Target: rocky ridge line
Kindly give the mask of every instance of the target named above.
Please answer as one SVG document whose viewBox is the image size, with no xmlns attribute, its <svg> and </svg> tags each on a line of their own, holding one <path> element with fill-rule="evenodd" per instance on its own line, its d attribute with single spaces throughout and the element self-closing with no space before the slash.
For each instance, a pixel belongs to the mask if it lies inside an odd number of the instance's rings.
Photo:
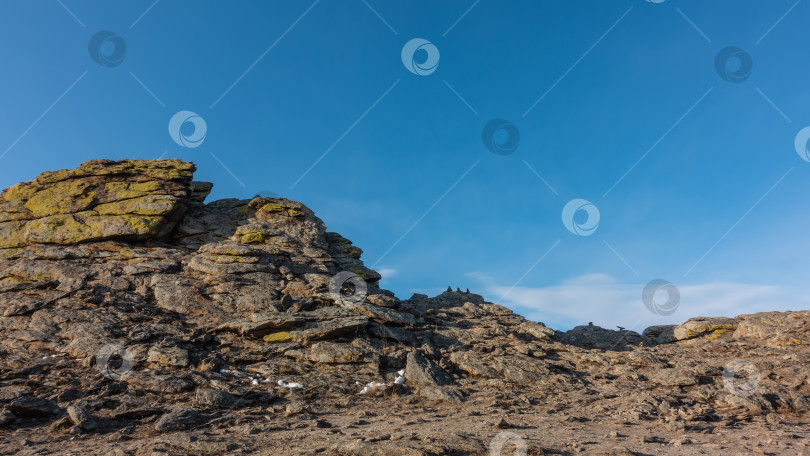
<svg viewBox="0 0 810 456">
<path fill-rule="evenodd" d="M 336 437 L 328 446 L 308 443 L 302 451 L 331 451 L 341 454 L 406 454 L 484 453 L 488 439 L 450 434 L 421 440 L 399 435 L 398 453 L 384 443 L 351 444 L 349 427 L 331 425 L 359 408 L 398 407 L 410 414 L 426 407 L 445 408 L 448 414 L 493 413 L 520 417 L 538 411 L 600 427 L 619 421 L 656 424 L 664 433 L 680 433 L 766 421 L 776 427 L 807 423 L 810 312 L 766 313 L 727 319 L 695 318 L 681 325 L 650 327 L 641 334 L 583 325 L 563 333 L 528 320 L 473 293 L 449 290 L 435 297 L 417 294 L 404 301 L 379 286 L 380 275 L 362 264 L 362 250 L 337 233 L 327 232 L 325 224 L 304 204 L 281 198 L 229 199 L 202 204 L 213 185 L 192 180 L 195 165 L 178 160 L 94 160 L 74 170 L 55 171 L 6 189 L 0 197 L 0 425 L 23 436 L 46 429 L 45 445 L 79 435 L 102 448 L 111 448 L 103 436 L 119 435 L 112 447 L 121 454 L 191 454 L 214 451 L 251 453 L 259 449 L 254 438 L 228 432 L 250 417 L 263 416 L 255 432 L 284 425 L 286 437 L 299 425 Z M 723 378 L 731 362 L 750 362 L 757 371 L 757 385 L 743 395 Z M 562 444 L 553 451 L 576 451 Z"/>
</svg>

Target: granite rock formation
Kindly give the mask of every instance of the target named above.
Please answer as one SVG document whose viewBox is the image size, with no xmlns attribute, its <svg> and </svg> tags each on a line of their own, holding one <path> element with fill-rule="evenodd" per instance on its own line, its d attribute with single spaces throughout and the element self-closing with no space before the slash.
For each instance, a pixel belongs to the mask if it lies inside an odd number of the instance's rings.
<svg viewBox="0 0 810 456">
<path fill-rule="evenodd" d="M 340 234 L 327 232 L 325 224 L 304 204 L 281 198 L 229 199 L 203 204 L 213 185 L 192 180 L 195 165 L 178 160 L 94 160 L 75 169 L 52 172 L 7 189 L 0 196 L 0 450 L 8 455 L 20 450 L 82 454 L 297 454 L 402 455 L 487 454 L 503 436 L 521 438 L 529 454 L 701 454 L 710 453 L 807 454 L 810 435 L 810 312 L 774 312 L 728 318 L 696 318 L 676 326 L 655 326 L 640 333 L 582 326 L 563 333 L 528 320 L 471 292 L 451 289 L 434 297 L 416 294 L 405 300 L 379 287 L 380 275 L 362 264 L 362 250 Z"/>
</svg>

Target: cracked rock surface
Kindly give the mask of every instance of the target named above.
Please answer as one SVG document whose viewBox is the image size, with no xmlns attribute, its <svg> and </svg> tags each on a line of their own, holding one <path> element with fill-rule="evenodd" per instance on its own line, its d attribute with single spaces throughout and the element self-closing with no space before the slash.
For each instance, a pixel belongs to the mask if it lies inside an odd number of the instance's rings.
<svg viewBox="0 0 810 456">
<path fill-rule="evenodd" d="M 608 330 L 588 324 L 562 333 L 526 319 L 471 292 L 451 289 L 434 297 L 417 294 L 405 299 L 379 287 L 380 275 L 362 264 L 362 250 L 333 232 L 305 204 L 281 198 L 229 199 L 203 204 L 212 184 L 193 181 L 194 164 L 177 160 L 95 160 L 76 169 L 46 173 L 2 192 L 0 203 L 0 454 L 108 454 L 112 455 L 247 454 L 421 455 L 489 454 L 493 443 L 502 442 L 504 455 L 521 439 L 529 454 L 810 454 L 810 312 L 772 312 L 728 318 L 694 318 L 682 324 L 655 326 L 641 332 Z"/>
</svg>

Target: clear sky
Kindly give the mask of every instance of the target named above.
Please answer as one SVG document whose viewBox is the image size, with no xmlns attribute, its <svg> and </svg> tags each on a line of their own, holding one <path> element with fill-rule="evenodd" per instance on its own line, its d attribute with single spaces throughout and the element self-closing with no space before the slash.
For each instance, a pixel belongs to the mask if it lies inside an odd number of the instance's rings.
<svg viewBox="0 0 810 456">
<path fill-rule="evenodd" d="M 406 299 L 414 292 L 434 294 L 451 285 L 472 290 L 558 329 L 589 322 L 642 329 L 649 324 L 678 322 L 695 315 L 731 315 L 764 310 L 808 308 L 808 204 L 810 164 L 797 153 L 796 136 L 810 124 L 810 94 L 807 23 L 810 1 L 669 0 L 397 1 L 390 0 L 250 1 L 160 1 L 9 0 L 0 2 L 0 186 L 6 187 L 46 170 L 70 168 L 90 159 L 178 157 L 198 163 L 197 179 L 216 183 L 211 198 L 248 197 L 265 190 L 306 203 L 334 230 L 363 247 L 365 262 L 384 273 L 382 285 Z M 655 278 L 671 282 L 681 295 L 671 315 L 666 315 L 667 289 L 656 294 L 652 312 L 643 304 L 642 289 Z"/>
</svg>

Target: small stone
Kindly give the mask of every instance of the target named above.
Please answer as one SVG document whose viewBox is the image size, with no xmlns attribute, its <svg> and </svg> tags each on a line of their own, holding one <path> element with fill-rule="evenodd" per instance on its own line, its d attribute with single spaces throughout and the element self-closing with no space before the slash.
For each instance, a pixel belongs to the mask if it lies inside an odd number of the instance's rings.
<svg viewBox="0 0 810 456">
<path fill-rule="evenodd" d="M 56 403 L 56 402 L 49 400 L 32 396 L 21 396 L 10 403 L 8 407 L 10 411 L 17 415 L 27 416 L 57 415 L 61 410 Z"/>
<path fill-rule="evenodd" d="M 77 405 L 71 405 L 67 407 L 67 412 L 71 420 L 76 426 L 80 426 L 82 429 L 90 431 L 97 429 L 98 425 L 90 412 L 83 408 Z"/>
<path fill-rule="evenodd" d="M 166 366 L 173 367 L 187 367 L 189 364 L 189 354 L 187 350 L 178 347 L 170 346 L 168 347 L 154 346 L 149 349 L 147 361 L 157 367 L 162 367 Z"/>
<path fill-rule="evenodd" d="M 305 402 L 301 401 L 295 401 L 287 404 L 284 416 L 288 417 L 304 413 L 308 413 L 310 411 L 309 407 Z"/>
<path fill-rule="evenodd" d="M 61 403 L 70 402 L 77 399 L 81 398 L 84 394 L 84 393 L 78 390 L 73 388 L 69 388 L 56 396 L 56 400 Z"/>
<path fill-rule="evenodd" d="M 158 431 L 171 431 L 183 428 L 200 421 L 203 417 L 197 412 L 189 407 L 178 406 L 173 409 L 159 418 L 155 424 L 155 429 Z"/>
<path fill-rule="evenodd" d="M 243 406 L 249 404 L 249 401 L 244 400 L 233 395 L 227 392 L 211 389 L 199 389 L 195 395 L 195 399 L 198 404 L 202 406 L 207 406 L 221 408 L 230 408 Z"/>
<path fill-rule="evenodd" d="M 767 423 L 775 426 L 776 425 L 783 424 L 784 422 L 781 417 L 778 413 L 768 413 L 765 418 Z"/>
<path fill-rule="evenodd" d="M 692 440 L 686 437 L 675 439 L 674 439 L 669 442 L 669 444 L 678 447 L 685 445 L 692 444 Z"/>
<path fill-rule="evenodd" d="M 513 426 L 504 419 L 505 418 L 500 418 L 495 424 L 494 426 L 499 429 L 507 429 L 512 427 Z"/>
<path fill-rule="evenodd" d="M 319 419 L 315 421 L 315 423 L 317 428 L 331 428 L 332 424 L 326 420 L 320 419 Z"/>
<path fill-rule="evenodd" d="M 685 431 L 686 427 L 686 425 L 684 421 L 671 421 L 665 425 L 668 430 L 673 432 L 680 431 Z"/>
<path fill-rule="evenodd" d="M 464 394 L 459 388 L 443 387 L 424 387 L 419 390 L 419 395 L 427 399 L 434 400 L 461 403 L 465 400 Z"/>
<path fill-rule="evenodd" d="M 16 416 L 12 413 L 6 410 L 2 410 L 1 412 L 0 410 L 0 426 L 4 426 L 13 422 L 16 418 Z"/>
</svg>

